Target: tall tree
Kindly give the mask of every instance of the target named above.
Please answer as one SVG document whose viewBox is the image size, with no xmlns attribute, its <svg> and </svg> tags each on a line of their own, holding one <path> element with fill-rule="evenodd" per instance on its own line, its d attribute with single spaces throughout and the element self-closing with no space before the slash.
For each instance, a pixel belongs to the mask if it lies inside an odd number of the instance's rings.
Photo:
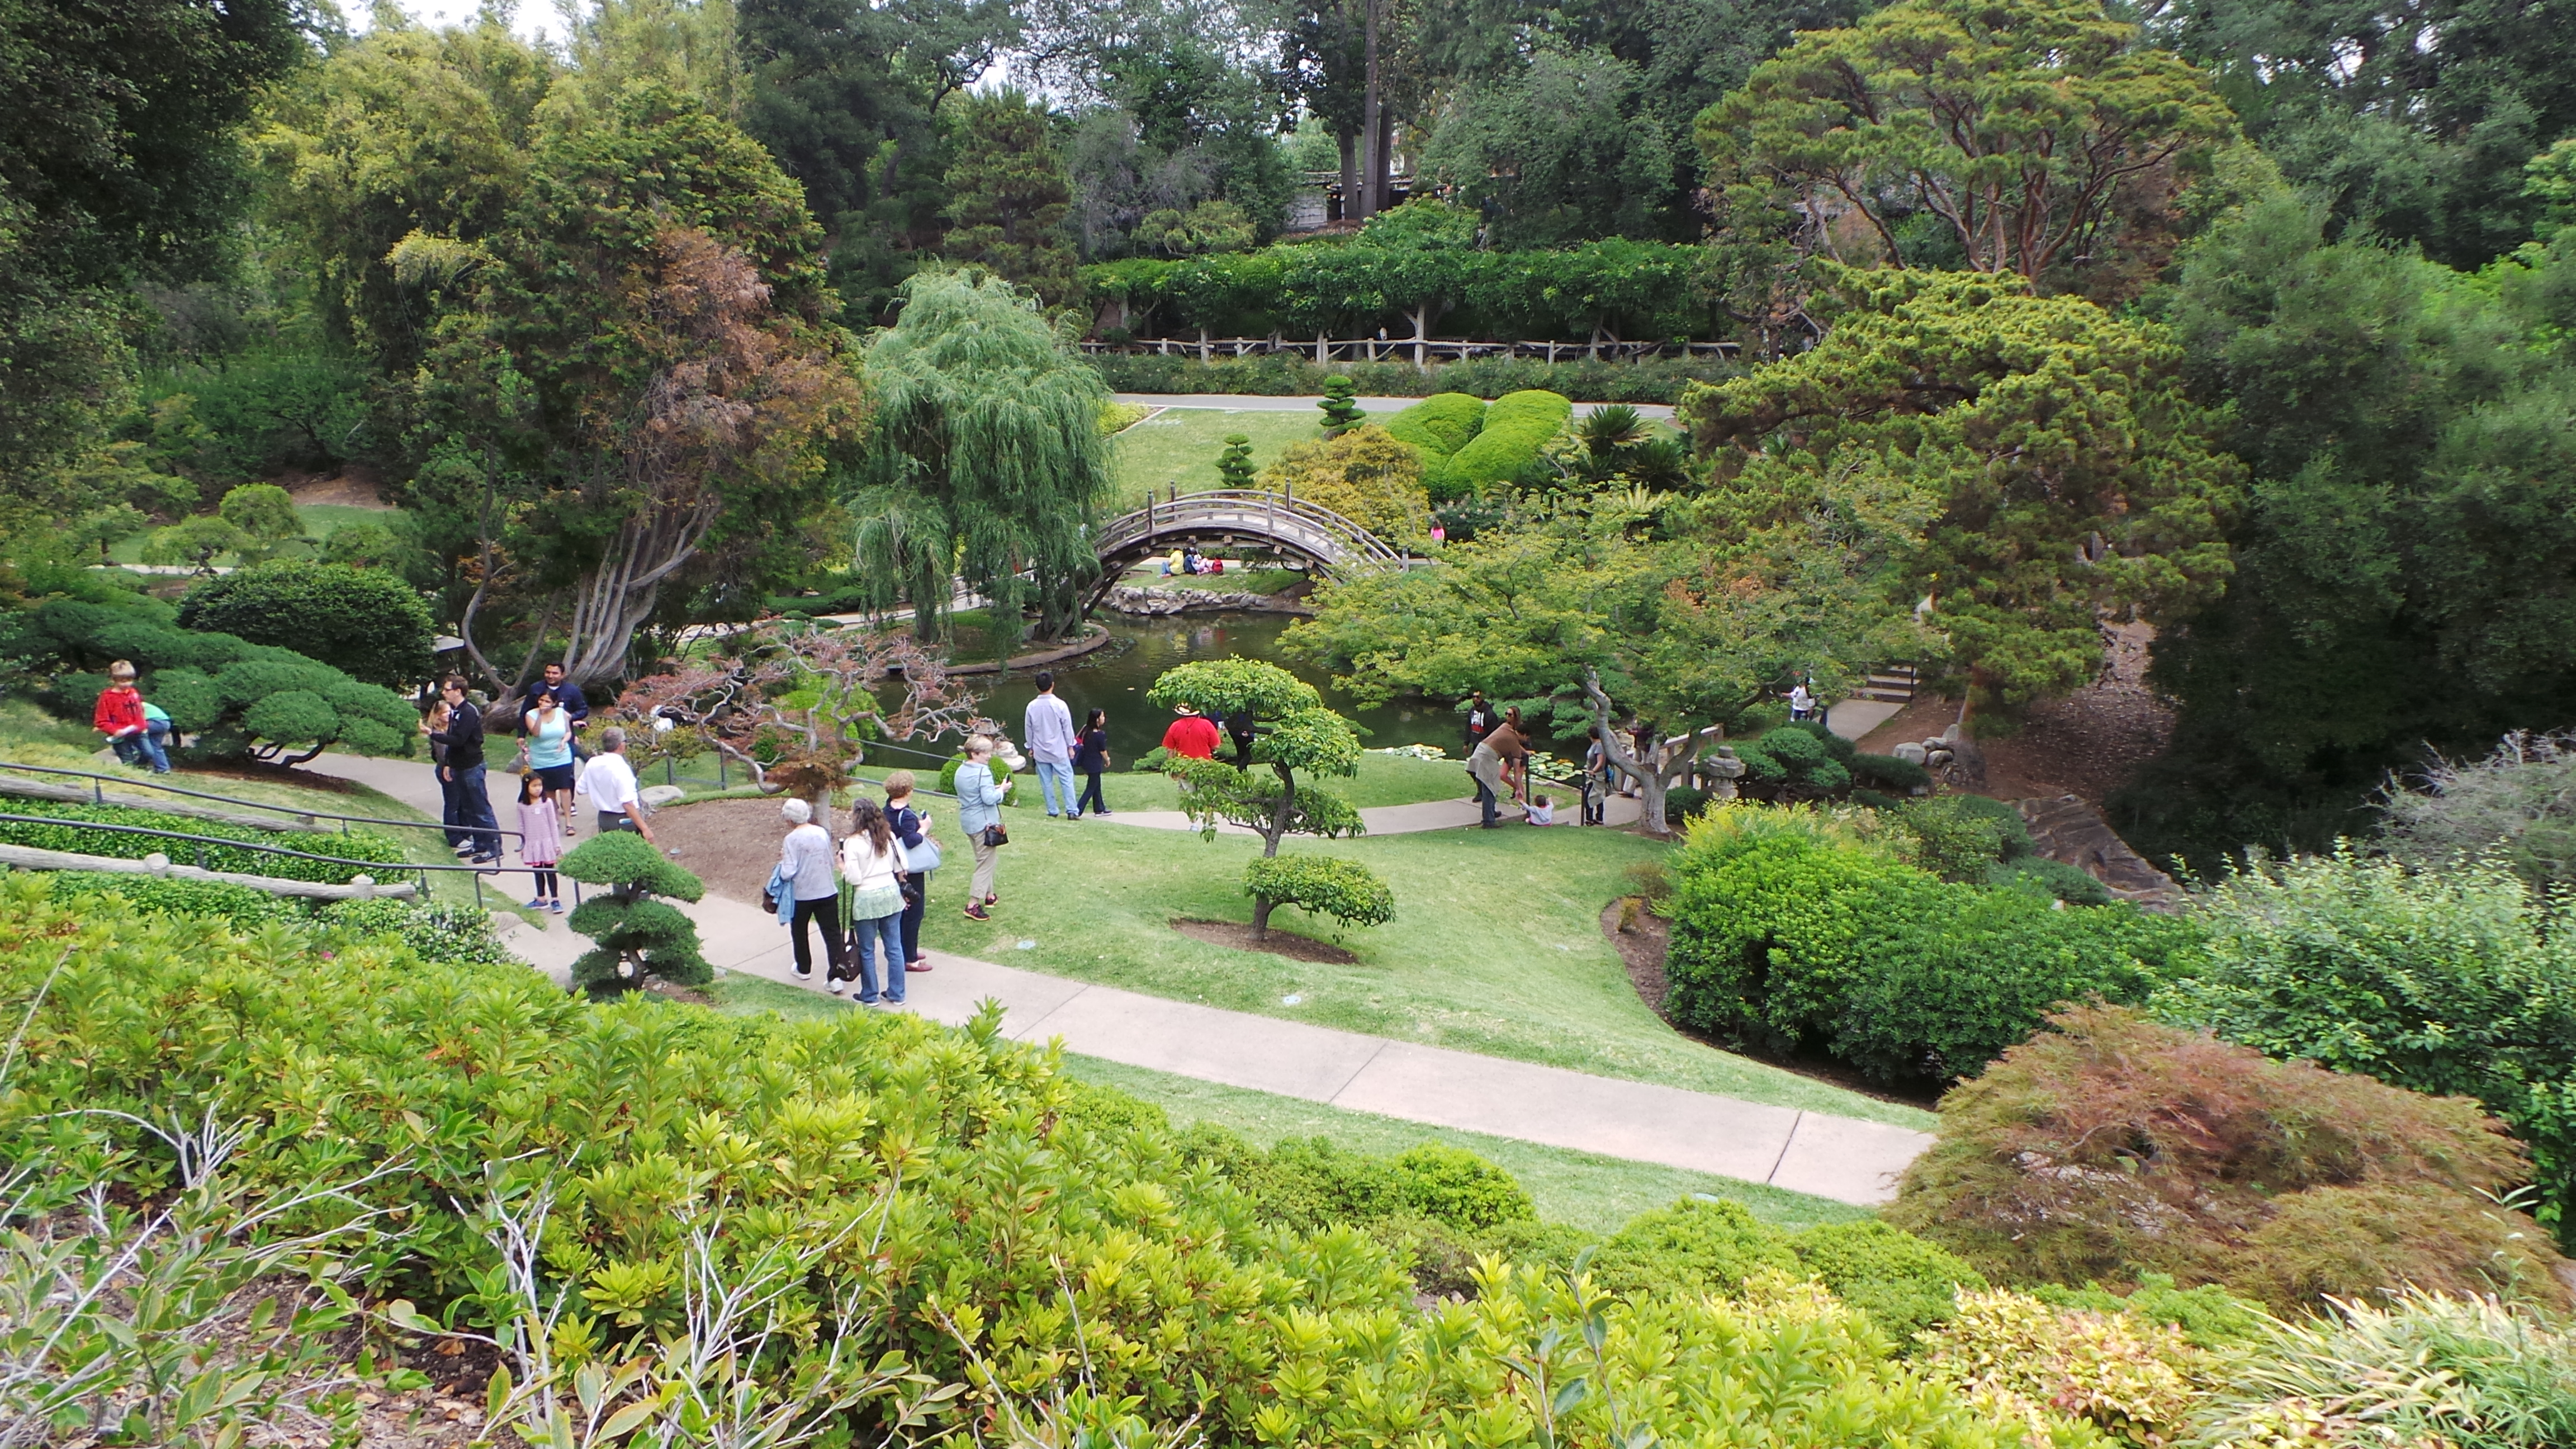
<svg viewBox="0 0 2576 1449">
<path fill-rule="evenodd" d="M 819 326 L 832 307 L 813 254 L 817 238 L 795 189 L 756 143 L 691 97 L 645 80 L 628 84 L 607 113 L 553 112 L 541 126 L 527 187 L 504 227 L 483 243 L 414 234 L 392 250 L 397 284 L 420 288 L 439 312 L 438 339 L 415 385 L 425 444 L 480 484 L 478 585 L 459 622 L 470 652 L 495 684 L 507 683 L 475 628 L 482 604 L 508 589 L 543 601 L 528 661 L 560 623 L 567 673 L 587 685 L 623 675 L 629 646 L 666 587 L 724 529 L 777 527 L 820 494 L 823 444 L 855 435 L 865 415 L 837 334 Z"/>
<path fill-rule="evenodd" d="M 1894 266 L 1952 264 L 2039 279 L 2098 260 L 2116 238 L 2106 232 L 2127 187 L 2175 188 L 2180 164 L 2230 135 L 2234 118 L 2206 78 L 2180 57 L 2140 43 L 2136 26 L 2110 20 L 2098 0 L 1902 0 L 1848 28 L 1805 35 L 1699 118 L 1713 186 L 1731 189 L 1730 206 L 1768 206 L 1784 195 L 1805 216 L 1820 249 L 1844 261 Z"/>
<path fill-rule="evenodd" d="M 1110 479 L 1097 419 L 1108 394 L 1099 377 L 1031 300 L 1002 279 L 929 269 L 906 281 L 899 320 L 870 341 L 865 360 L 879 410 L 866 460 L 848 480 L 847 504 L 858 519 L 857 560 L 883 607 L 908 598 L 920 638 L 939 638 L 956 581 L 992 601 L 995 648 L 1008 652 L 1016 622 L 1032 602 L 1041 608 L 1041 632 L 1055 637 L 1079 623 L 1078 591 L 1098 570 L 1087 534 Z"/>
<path fill-rule="evenodd" d="M 1074 287 L 1075 256 L 1064 226 L 1071 197 L 1070 185 L 1050 134 L 1050 122 L 1043 103 L 1014 89 L 969 98 L 956 112 L 953 154 L 946 177 L 951 199 L 944 213 L 952 225 L 941 247 L 949 260 L 982 264 L 1010 282 L 1026 285 L 1051 304 L 1070 300 Z"/>
<path fill-rule="evenodd" d="M 1939 500 L 1939 516 L 1898 583 L 1947 639 L 1946 654 L 1967 673 L 1974 706 L 2014 705 L 2075 688 L 2099 672 L 2103 620 L 2133 616 L 2166 621 L 2221 591 L 2232 568 L 2222 529 L 2236 501 L 2237 463 L 2213 445 L 2214 419 L 2184 393 L 2179 346 L 2160 328 L 2119 318 L 2080 297 L 2035 297 L 2021 280 L 1966 273 L 1842 273 L 1831 329 L 1812 350 L 1720 386 L 1694 388 L 1682 406 L 1703 449 L 1717 454 L 1719 473 L 1775 467 L 1794 453 L 1824 468 L 1893 467 Z"/>
<path fill-rule="evenodd" d="M 9 123 L 0 129 L 0 492 L 34 502 L 54 487 L 60 467 L 98 438 L 104 423 L 125 402 L 127 375 L 123 289 L 137 281 L 185 282 L 206 275 L 221 254 L 243 196 L 241 157 L 234 136 L 261 88 L 307 57 L 306 12 L 285 0 L 252 0 L 220 5 L 183 0 L 116 0 L 102 5 L 22 0 L 0 8 L 0 94 L 9 97 Z"/>
<path fill-rule="evenodd" d="M 2448 753 L 2479 752 L 2508 730 L 2560 727 L 2576 710 L 2576 467 L 2560 420 L 2576 395 L 2576 361 L 2562 339 L 2575 316 L 2576 238 L 2567 234 L 2477 283 L 2399 248 L 2361 239 L 2327 244 L 2328 209 L 2286 194 L 2225 223 L 2189 253 L 2170 313 L 2199 393 L 2228 400 L 2228 440 L 2252 478 L 2238 548 L 2243 573 L 2225 597 L 2183 619 L 2157 642 L 2152 677 L 2181 703 L 2170 751 L 2116 807 L 2121 828 L 2148 849 L 2187 852 L 2206 865 L 2245 845 L 2316 847 L 2368 823 L 2360 807 L 2389 771 L 2420 766 L 2426 746 Z"/>
</svg>

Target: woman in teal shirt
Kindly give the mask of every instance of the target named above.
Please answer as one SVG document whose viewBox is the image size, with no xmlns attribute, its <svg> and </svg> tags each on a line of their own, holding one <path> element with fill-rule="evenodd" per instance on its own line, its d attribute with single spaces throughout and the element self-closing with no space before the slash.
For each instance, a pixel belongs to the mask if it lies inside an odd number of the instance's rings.
<svg viewBox="0 0 2576 1449">
<path fill-rule="evenodd" d="M 566 822 L 566 836 L 570 836 L 571 799 L 576 783 L 576 769 L 572 749 L 572 720 L 551 690 L 540 691 L 523 721 L 529 756 L 529 769 L 544 781 L 547 798 L 555 804 L 559 817 Z"/>
</svg>

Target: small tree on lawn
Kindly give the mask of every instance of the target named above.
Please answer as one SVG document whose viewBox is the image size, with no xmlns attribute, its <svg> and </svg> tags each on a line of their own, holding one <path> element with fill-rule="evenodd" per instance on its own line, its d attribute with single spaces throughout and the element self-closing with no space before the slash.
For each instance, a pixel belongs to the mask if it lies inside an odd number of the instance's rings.
<svg viewBox="0 0 2576 1449">
<path fill-rule="evenodd" d="M 1348 376 L 1336 375 L 1326 379 L 1322 386 L 1323 395 L 1318 405 L 1324 415 L 1324 429 L 1328 437 L 1336 437 L 1360 425 L 1367 415 L 1354 401 L 1355 385 Z"/>
<path fill-rule="evenodd" d="M 864 752 L 865 739 L 900 741 L 935 736 L 975 726 L 978 698 L 948 677 L 944 662 L 904 633 L 822 628 L 805 622 L 766 625 L 737 637 L 738 651 L 637 681 L 618 699 L 616 713 L 657 741 L 658 752 L 684 754 L 710 748 L 743 767 L 764 792 L 804 797 L 821 814 Z"/>
<path fill-rule="evenodd" d="M 1338 857 L 1302 855 L 1254 860 L 1246 870 L 1245 893 L 1254 899 L 1253 935 L 1257 939 L 1267 938 L 1270 913 L 1279 906 L 1291 906 L 1353 926 L 1383 925 L 1394 917 L 1394 899 L 1391 889 L 1362 864 Z"/>
<path fill-rule="evenodd" d="M 1225 447 L 1215 465 L 1222 487 L 1235 490 L 1249 489 L 1254 486 L 1257 472 L 1252 460 L 1253 450 L 1248 435 L 1238 433 L 1225 437 Z"/>
<path fill-rule="evenodd" d="M 1265 858 L 1277 856 L 1281 839 L 1290 833 L 1335 837 L 1361 834 L 1365 828 L 1356 810 L 1338 795 L 1298 785 L 1297 772 L 1354 775 L 1361 747 L 1350 723 L 1323 706 L 1319 692 L 1281 668 L 1257 660 L 1198 660 L 1163 673 L 1148 692 L 1150 701 L 1167 709 L 1186 704 L 1223 717 L 1248 712 L 1256 722 L 1257 737 L 1249 770 L 1224 760 L 1170 759 L 1166 771 L 1183 783 L 1182 807 L 1211 840 L 1219 823 L 1231 823 L 1261 834 Z"/>
<path fill-rule="evenodd" d="M 704 894 L 700 878 L 672 863 L 639 835 L 623 831 L 600 834 L 564 855 L 558 869 L 576 881 L 608 889 L 585 900 L 568 919 L 573 930 L 591 937 L 597 945 L 573 964 L 573 987 L 601 998 L 641 987 L 649 975 L 680 985 L 699 986 L 712 980 L 712 969 L 700 954 L 698 937 L 690 918 L 657 896 L 695 902 Z"/>
</svg>

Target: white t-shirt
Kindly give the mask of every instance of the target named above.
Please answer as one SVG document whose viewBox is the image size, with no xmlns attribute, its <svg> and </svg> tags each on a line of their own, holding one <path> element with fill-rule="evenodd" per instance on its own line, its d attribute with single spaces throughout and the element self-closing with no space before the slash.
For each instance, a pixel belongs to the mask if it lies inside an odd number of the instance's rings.
<svg viewBox="0 0 2576 1449">
<path fill-rule="evenodd" d="M 632 814 L 640 813 L 640 797 L 635 776 L 631 766 L 621 753 L 601 752 L 592 757 L 578 784 L 578 792 L 588 796 L 600 812 Z"/>
<path fill-rule="evenodd" d="M 1526 807 L 1527 822 L 1536 826 L 1547 826 L 1553 823 L 1553 805 L 1533 802 Z"/>
</svg>

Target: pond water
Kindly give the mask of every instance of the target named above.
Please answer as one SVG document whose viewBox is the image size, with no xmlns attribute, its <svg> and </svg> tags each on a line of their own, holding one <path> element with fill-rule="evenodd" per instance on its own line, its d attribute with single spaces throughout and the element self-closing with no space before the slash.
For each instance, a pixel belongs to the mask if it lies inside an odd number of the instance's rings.
<svg viewBox="0 0 2576 1449">
<path fill-rule="evenodd" d="M 1460 755 L 1464 716 L 1439 702 L 1402 698 L 1383 706 L 1361 707 L 1332 686 L 1327 672 L 1278 655 L 1276 644 L 1294 616 L 1231 611 L 1138 619 L 1105 612 L 1096 619 L 1111 632 L 1112 642 L 1098 651 L 1056 667 L 1058 689 L 1079 725 L 1090 708 L 1106 709 L 1113 756 L 1119 769 L 1159 743 L 1173 715 L 1146 702 L 1145 693 L 1160 673 L 1190 660 L 1240 657 L 1272 661 L 1321 690 L 1328 705 L 1360 726 L 1363 744 L 1372 748 L 1419 743 L 1438 744 L 1453 757 Z M 1025 707 L 1037 691 L 1031 674 L 1014 672 L 998 678 L 973 678 L 965 682 L 987 696 L 985 710 L 1018 741 Z"/>
</svg>

